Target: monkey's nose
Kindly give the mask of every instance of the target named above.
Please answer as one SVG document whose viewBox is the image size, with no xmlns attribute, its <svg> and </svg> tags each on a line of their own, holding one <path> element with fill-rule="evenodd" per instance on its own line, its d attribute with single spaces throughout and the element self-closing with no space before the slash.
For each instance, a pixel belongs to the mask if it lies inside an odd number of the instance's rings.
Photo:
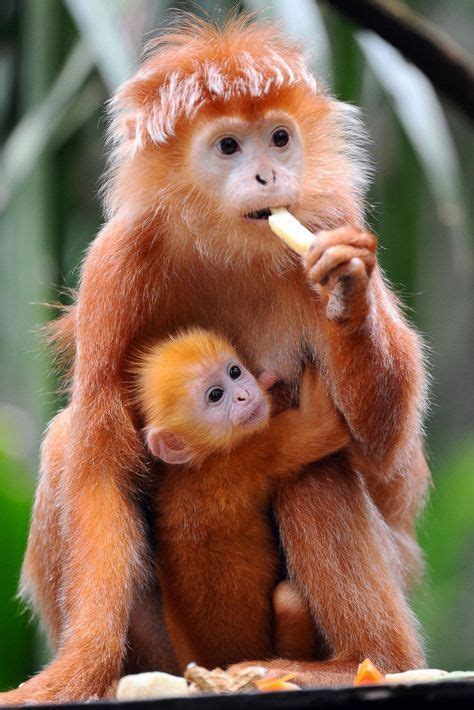
<svg viewBox="0 0 474 710">
<path fill-rule="evenodd" d="M 263 185 L 267 185 L 267 180 L 262 177 L 258 174 L 255 176 L 257 181 L 258 182 Z"/>
<path fill-rule="evenodd" d="M 251 400 L 251 396 L 249 392 L 247 390 L 243 389 L 239 389 L 235 396 L 235 401 L 242 403 L 248 402 Z"/>
</svg>

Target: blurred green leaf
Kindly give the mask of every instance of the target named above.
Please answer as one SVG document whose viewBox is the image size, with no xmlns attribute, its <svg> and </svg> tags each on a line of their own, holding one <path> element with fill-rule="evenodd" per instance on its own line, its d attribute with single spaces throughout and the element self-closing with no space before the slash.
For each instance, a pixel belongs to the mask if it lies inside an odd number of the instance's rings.
<svg viewBox="0 0 474 710">
<path fill-rule="evenodd" d="M 0 575 L 0 614 L 1 622 L 0 645 L 0 689 L 22 682 L 33 669 L 32 653 L 33 627 L 29 624 L 28 615 L 19 615 L 21 604 L 16 598 L 19 576 L 19 566 L 25 546 L 28 527 L 31 493 L 26 470 L 19 461 L 8 456 L 3 452 L 0 441 L 0 548 L 2 552 L 2 561 Z"/>
<path fill-rule="evenodd" d="M 137 53 L 124 22 L 123 9 L 127 3 L 118 0 L 64 0 L 74 18 L 108 88 L 112 92 L 124 81 L 131 76 L 136 65 Z M 136 7 L 142 3 L 135 2 Z"/>
<path fill-rule="evenodd" d="M 310 58 L 317 67 L 317 73 L 330 84 L 331 78 L 331 62 L 329 38 L 318 5 L 312 0 L 300 0 L 291 3 L 286 0 L 274 0 L 271 4 L 266 0 L 248 0 L 246 5 L 262 14 L 276 20 L 283 30 L 298 40 L 309 54 Z"/>
<path fill-rule="evenodd" d="M 448 234 L 453 237 L 451 241 L 454 264 L 459 274 L 465 273 L 470 254 L 465 242 L 466 226 L 466 207 L 462 187 L 461 170 L 458 155 L 442 107 L 431 84 L 421 71 L 405 60 L 397 50 L 373 33 L 362 31 L 356 33 L 356 38 L 371 69 L 391 99 L 396 114 L 416 152 L 437 205 L 438 217 L 445 226 Z"/>
<path fill-rule="evenodd" d="M 45 98 L 21 119 L 5 142 L 0 158 L 0 163 L 2 172 L 0 186 L 0 210 L 5 207 L 14 192 L 26 177 L 30 174 L 56 132 L 68 110 L 71 101 L 93 68 L 93 62 L 85 42 L 79 41 L 69 55 L 59 75 Z"/>
<path fill-rule="evenodd" d="M 474 441 L 458 444 L 453 455 L 439 463 L 435 488 L 432 492 L 426 515 L 421 525 L 422 544 L 430 561 L 431 579 L 435 584 L 455 572 L 467 552 L 467 547 L 474 539 Z"/>
<path fill-rule="evenodd" d="M 473 568 L 474 556 L 474 439 L 457 445 L 452 455 L 444 459 L 437 468 L 436 484 L 420 527 L 420 541 L 426 554 L 428 569 L 426 591 L 417 598 L 417 611 L 427 635 L 429 646 L 432 650 L 431 661 L 435 666 L 450 669 L 474 668 L 474 619 L 472 613 Z"/>
</svg>

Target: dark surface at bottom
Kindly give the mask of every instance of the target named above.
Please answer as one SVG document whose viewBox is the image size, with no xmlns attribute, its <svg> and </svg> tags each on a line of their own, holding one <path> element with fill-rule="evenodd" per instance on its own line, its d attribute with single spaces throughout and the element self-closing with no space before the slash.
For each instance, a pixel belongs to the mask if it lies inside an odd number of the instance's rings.
<svg viewBox="0 0 474 710">
<path fill-rule="evenodd" d="M 334 689 L 324 689 L 278 693 L 219 696 L 205 696 L 193 698 L 179 698 L 122 702 L 111 701 L 94 703 L 94 705 L 107 705 L 122 710 L 229 710 L 235 708 L 239 710 L 271 710 L 285 709 L 304 710 L 310 708 L 369 708 L 376 710 L 384 708 L 409 707 L 413 704 L 418 708 L 446 708 L 450 702 L 454 708 L 474 708 L 474 682 L 450 682 L 422 684 L 411 686 L 381 686 Z M 91 707 L 91 703 L 68 704 L 67 708 L 86 710 Z M 51 709 L 52 705 L 36 705 L 34 710 Z"/>
</svg>

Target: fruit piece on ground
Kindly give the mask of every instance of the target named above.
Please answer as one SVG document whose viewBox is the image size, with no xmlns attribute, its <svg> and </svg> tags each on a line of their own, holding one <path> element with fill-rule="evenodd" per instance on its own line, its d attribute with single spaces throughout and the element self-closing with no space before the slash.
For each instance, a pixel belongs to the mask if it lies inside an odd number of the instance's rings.
<svg viewBox="0 0 474 710">
<path fill-rule="evenodd" d="M 295 684 L 288 681 L 295 677 L 296 673 L 289 673 L 279 678 L 274 678 L 268 679 L 264 678 L 260 680 L 255 680 L 254 683 L 260 692 L 274 692 L 290 690 L 299 690 L 300 688 Z"/>
<path fill-rule="evenodd" d="M 354 686 L 382 683 L 385 679 L 384 675 L 381 673 L 369 659 L 365 659 L 358 667 L 357 673 L 354 680 Z"/>
</svg>

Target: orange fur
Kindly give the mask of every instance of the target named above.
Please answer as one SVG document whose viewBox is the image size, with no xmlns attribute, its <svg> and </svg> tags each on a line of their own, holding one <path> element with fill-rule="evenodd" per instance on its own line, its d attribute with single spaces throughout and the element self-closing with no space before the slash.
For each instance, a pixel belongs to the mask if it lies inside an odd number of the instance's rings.
<svg viewBox="0 0 474 710">
<path fill-rule="evenodd" d="M 278 414 L 257 431 L 246 432 L 244 427 L 234 426 L 224 441 L 216 429 L 204 431 L 201 422 L 195 420 L 188 388 L 226 354 L 239 360 L 229 343 L 214 334 L 195 329 L 154 346 L 144 355 L 138 373 L 138 387 L 147 427 L 155 426 L 181 436 L 193 450 L 201 452 L 198 469 L 194 460 L 180 467 L 170 466 L 163 473 L 157 489 L 155 508 L 157 538 L 161 551 L 156 569 L 163 594 L 165 618 L 181 671 L 192 661 L 209 668 L 246 659 L 272 656 L 272 592 L 278 581 L 279 554 L 269 517 L 270 503 L 280 481 L 297 476 L 304 465 L 334 453 L 348 443 L 347 430 L 327 394 L 323 380 L 310 372 L 304 374 L 299 409 Z M 315 637 L 307 607 L 285 603 L 280 592 L 274 601 L 278 615 L 286 614 L 287 628 L 277 627 L 275 646 L 280 649 L 289 638 L 296 658 L 311 657 L 312 647 L 306 636 Z M 302 639 L 297 636 L 303 627 L 307 634 Z"/>
<path fill-rule="evenodd" d="M 218 450 L 223 451 L 234 448 L 240 437 L 246 437 L 247 433 L 244 428 L 223 428 L 218 431 L 201 420 L 197 420 L 189 405 L 189 385 L 208 370 L 213 363 L 219 363 L 223 356 L 240 360 L 233 348 L 222 336 L 196 328 L 169 338 L 141 354 L 139 358 L 137 385 L 139 403 L 146 423 L 181 436 L 187 441 L 192 441 L 194 454 L 192 459 L 196 464 Z"/>
<path fill-rule="evenodd" d="M 311 608 L 334 660 L 301 666 L 298 682 L 340 682 L 368 655 L 385 670 L 401 670 L 423 662 L 418 635 L 403 595 L 408 580 L 414 576 L 420 558 L 412 530 L 429 478 L 422 451 L 421 418 L 424 394 L 423 361 L 418 337 L 406 323 L 376 264 L 374 237 L 363 230 L 363 200 L 367 171 L 363 155 L 355 144 L 359 127 L 354 111 L 330 99 L 319 85 L 309 81 L 300 52 L 275 29 L 233 22 L 222 33 L 207 24 L 159 41 L 135 77 L 123 86 L 112 103 L 114 155 L 105 191 L 110 219 L 91 246 L 83 265 L 77 303 L 57 332 L 60 342 L 75 343 L 68 433 L 60 475 L 46 452 L 62 446 L 62 424 L 55 420 L 47 436 L 40 489 L 60 496 L 42 499 L 36 508 L 24 569 L 25 593 L 37 601 L 39 611 L 57 644 L 57 655 L 49 667 L 18 689 L 0 696 L 0 704 L 82 699 L 105 694 L 124 667 L 132 610 L 137 609 L 152 567 L 138 499 L 148 482 L 139 433 L 140 419 L 128 396 L 126 364 L 134 349 L 184 327 L 199 326 L 220 332 L 230 339 L 254 372 L 270 368 L 293 388 L 299 377 L 304 359 L 317 364 L 353 438 L 346 462 L 314 465 L 303 478 L 291 483 L 276 510 L 289 571 Z M 258 230 L 230 216 L 215 195 L 208 194 L 188 163 L 189 144 L 201 124 L 216 116 L 240 115 L 257 122 L 269 108 L 281 108 L 298 124 L 305 150 L 299 192 L 290 209 L 308 228 L 325 230 L 304 265 L 266 229 Z M 198 90 L 192 116 L 183 109 L 184 84 L 173 94 L 179 78 Z M 217 74 L 212 75 L 216 93 L 209 92 L 208 67 L 216 67 L 230 92 L 219 95 Z M 59 552 L 56 563 L 37 539 L 40 534 Z M 45 583 L 46 570 L 52 566 L 60 580 L 59 602 L 56 583 Z M 374 564 L 361 558 L 361 549 L 374 549 Z M 252 87 L 261 80 L 268 92 L 255 96 Z M 151 633 L 147 644 L 156 662 Z M 49 511 L 60 500 L 60 514 Z"/>
<path fill-rule="evenodd" d="M 273 628 L 274 650 L 277 656 L 294 660 L 311 659 L 317 651 L 317 636 L 315 632 L 315 626 L 310 613 L 309 606 L 303 596 L 295 586 L 287 580 L 283 580 L 275 588 L 272 595 L 274 612 Z"/>
</svg>

